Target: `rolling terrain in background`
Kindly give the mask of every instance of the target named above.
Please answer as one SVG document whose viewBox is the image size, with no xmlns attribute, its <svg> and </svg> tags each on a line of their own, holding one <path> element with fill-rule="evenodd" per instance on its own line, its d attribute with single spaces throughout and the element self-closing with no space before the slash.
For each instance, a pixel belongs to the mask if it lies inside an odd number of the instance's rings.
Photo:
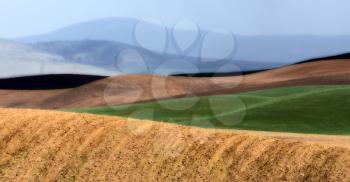
<svg viewBox="0 0 350 182">
<path fill-rule="evenodd" d="M 222 33 L 212 31 L 210 39 L 214 41 L 205 43 L 207 33 L 212 30 L 203 30 L 199 28 L 198 32 L 195 30 L 179 30 L 171 26 L 166 26 L 136 19 L 120 18 L 107 18 L 79 23 L 45 34 L 19 38 L 15 40 L 24 43 L 40 51 L 62 57 L 72 63 L 84 64 L 113 71 L 121 71 L 124 73 L 157 73 L 167 75 L 167 73 L 190 73 L 189 71 L 196 73 L 240 72 L 239 71 L 245 72 L 269 69 L 288 65 L 307 60 L 350 52 L 350 36 L 327 36 L 297 35 L 255 36 L 235 35 L 235 49 L 229 57 L 215 61 L 203 62 L 205 55 L 215 55 L 214 49 L 216 44 L 222 43 L 223 37 L 228 36 Z M 146 34 L 148 30 L 162 30 L 166 28 L 170 34 L 163 38 L 167 41 L 155 41 L 152 46 L 160 50 L 164 48 L 164 52 L 158 51 L 144 47 L 137 40 L 138 37 L 146 37 L 153 40 L 158 40 L 160 35 Z M 156 70 L 166 61 L 182 60 L 187 61 L 195 66 L 199 70 L 188 70 L 180 65 L 173 64 L 168 67 L 163 67 L 159 70 Z M 193 45 L 186 50 L 180 50 L 177 44 L 179 42 L 186 42 L 189 37 L 196 34 L 198 36 Z M 116 66 L 119 57 L 125 50 L 132 51 L 126 55 L 125 68 L 121 69 Z M 135 36 L 135 29 L 141 23 L 146 28 L 139 36 Z M 231 68 L 227 70 L 222 66 L 226 64 L 235 64 L 239 69 Z M 135 71 L 135 67 L 142 67 L 143 69 Z M 175 34 L 179 34 L 175 40 L 173 38 Z"/>
<path fill-rule="evenodd" d="M 153 75 L 126 75 L 113 77 L 109 77 L 92 82 L 86 84 L 75 88 L 50 90 L 12 90 L 0 89 L 0 94 L 4 95 L 0 102 L 0 107 L 15 107 L 38 108 L 52 109 L 73 108 L 90 107 L 133 103 L 163 99 L 187 97 L 194 96 L 217 95 L 239 93 L 264 89 L 295 86 L 320 85 L 346 85 L 350 83 L 350 60 L 328 60 L 299 64 L 242 76 L 213 77 L 209 78 L 183 77 L 168 77 Z M 35 95 L 40 95 L 40 97 L 32 97 Z M 5 78 L 2 82 L 6 82 Z"/>
</svg>

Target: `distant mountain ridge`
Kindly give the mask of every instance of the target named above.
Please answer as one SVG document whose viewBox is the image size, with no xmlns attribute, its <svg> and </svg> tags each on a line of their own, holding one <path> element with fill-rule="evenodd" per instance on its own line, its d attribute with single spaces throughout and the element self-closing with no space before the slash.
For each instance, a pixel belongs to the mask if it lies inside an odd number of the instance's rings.
<svg viewBox="0 0 350 182">
<path fill-rule="evenodd" d="M 245 61 L 280 62 L 288 64 L 295 62 L 342 53 L 350 52 L 350 36 L 325 36 L 303 35 L 257 35 L 253 36 L 241 35 L 235 35 L 236 43 L 236 48 L 235 55 L 228 59 Z M 130 18 L 122 18 L 116 17 L 114 18 L 107 18 L 78 23 L 58 30 L 50 33 L 45 34 L 19 38 L 18 40 L 23 42 L 36 43 L 62 41 L 75 41 L 92 40 L 109 41 L 121 44 L 126 44 L 135 47 L 139 47 L 134 36 L 135 27 L 141 20 Z M 168 27 L 168 42 L 166 46 L 166 54 L 172 54 L 189 57 L 201 57 L 201 42 L 197 42 L 191 51 L 183 52 L 179 52 L 171 35 L 175 32 L 188 33 L 193 33 L 189 30 L 173 30 L 172 27 Z M 199 34 L 202 40 L 209 30 L 200 30 Z M 142 22 L 156 29 L 159 25 L 153 24 L 150 22 Z M 156 34 L 147 34 L 150 38 L 160 36 Z M 218 37 L 222 33 L 214 33 L 213 37 Z M 180 39 L 188 37 L 185 36 L 176 38 Z"/>
<path fill-rule="evenodd" d="M 171 67 L 163 66 L 161 65 L 167 60 L 170 62 L 174 60 L 183 60 L 188 62 L 197 67 L 199 72 L 217 71 L 224 65 L 232 62 L 232 60 L 221 60 L 221 61 L 205 63 L 201 61 L 199 57 L 178 55 L 174 54 L 158 54 L 136 46 L 131 46 L 126 44 L 109 41 L 93 40 L 84 40 L 82 41 L 61 41 L 38 43 L 33 45 L 36 49 L 47 52 L 59 55 L 63 57 L 71 62 L 81 64 L 85 64 L 99 67 L 110 70 L 115 70 L 120 71 L 117 65 L 119 55 L 125 50 L 135 50 L 142 58 L 147 67 L 146 71 L 136 73 L 143 73 L 152 74 L 156 72 L 160 74 L 168 72 L 179 72 L 183 71 L 187 73 L 185 68 L 181 65 L 171 64 Z M 249 70 L 255 70 L 268 69 L 272 67 L 279 67 L 278 63 L 269 62 L 247 61 L 242 61 L 238 60 L 233 62 L 239 68 L 238 71 Z M 127 73 L 133 73 L 132 68 L 136 66 L 134 62 L 127 71 Z M 158 67 L 162 66 L 161 69 Z"/>
<path fill-rule="evenodd" d="M 99 67 L 110 70 L 115 70 L 118 57 L 124 50 L 135 50 L 142 58 L 148 69 L 145 73 L 153 73 L 163 63 L 167 61 L 180 60 L 187 61 L 197 67 L 200 72 L 219 72 L 220 68 L 226 64 L 235 64 L 239 69 L 238 71 L 247 72 L 269 69 L 288 65 L 311 59 L 326 57 L 333 55 L 341 54 L 350 50 L 350 37 L 329 37 L 312 41 L 308 41 L 311 37 L 295 37 L 240 37 L 237 41 L 239 44 L 235 55 L 232 59 L 228 59 L 211 62 L 202 62 L 199 53 L 195 55 L 171 54 L 158 54 L 139 47 L 111 41 L 93 40 L 71 41 L 60 41 L 46 42 L 33 44 L 33 46 L 39 50 L 59 55 L 72 62 L 81 64 L 85 64 Z M 172 70 L 174 73 L 178 71 L 186 71 L 179 65 L 171 65 L 175 67 L 169 68 L 165 71 Z M 294 43 L 286 46 L 281 45 L 285 41 L 279 39 L 287 39 Z M 265 46 L 265 43 L 273 44 L 273 42 L 282 46 Z M 299 45 L 297 42 L 302 42 L 305 41 L 308 48 Z M 126 73 L 134 73 L 131 65 L 130 68 Z M 236 71 L 238 70 L 227 70 L 226 72 Z M 199 52 L 198 49 L 193 52 Z"/>
<path fill-rule="evenodd" d="M 134 28 L 139 20 L 130 18 L 105 18 L 101 19 L 88 21 L 71 25 L 49 33 L 44 34 L 25 37 L 18 38 L 19 41 L 30 43 L 38 42 L 61 41 L 78 41 L 87 39 L 96 40 L 106 40 L 129 44 L 134 44 L 133 40 L 132 35 Z"/>
<path fill-rule="evenodd" d="M 203 73 L 208 73 L 237 72 L 237 70 L 227 70 L 227 64 L 236 65 L 239 72 L 249 72 L 274 68 L 293 64 L 307 60 L 341 54 L 350 52 L 350 36 L 325 36 L 303 35 L 281 35 L 259 36 L 235 35 L 235 49 L 233 54 L 224 59 L 210 62 L 203 62 L 203 40 L 209 30 L 201 30 L 199 33 L 199 40 L 189 50 L 183 51 L 179 50 L 171 34 L 175 32 L 168 26 L 168 39 L 166 44 L 164 53 L 153 52 L 144 47 L 140 46 L 135 39 L 134 35 L 135 27 L 140 20 L 129 18 L 104 18 L 75 24 L 50 33 L 20 38 L 18 40 L 22 42 L 29 43 L 37 50 L 59 56 L 72 63 L 87 65 L 109 70 L 110 71 L 120 71 L 116 65 L 119 56 L 125 50 L 133 50 L 135 55 L 130 55 L 124 64 L 128 68 L 121 71 L 124 73 L 158 73 L 162 74 Z M 180 61 L 178 60 L 187 61 L 199 70 L 189 70 L 183 65 L 174 63 L 160 68 L 164 70 L 159 70 L 159 66 L 166 62 Z M 156 39 L 160 35 L 148 33 L 150 40 Z M 223 45 L 213 42 L 212 47 L 219 47 Z M 156 29 L 159 25 L 151 23 L 148 25 Z M 134 58 L 143 59 L 141 64 L 136 62 Z M 175 30 L 185 34 L 192 31 Z M 221 37 L 220 33 L 211 35 L 215 37 Z M 141 67 L 146 67 L 147 70 L 139 71 Z"/>
</svg>

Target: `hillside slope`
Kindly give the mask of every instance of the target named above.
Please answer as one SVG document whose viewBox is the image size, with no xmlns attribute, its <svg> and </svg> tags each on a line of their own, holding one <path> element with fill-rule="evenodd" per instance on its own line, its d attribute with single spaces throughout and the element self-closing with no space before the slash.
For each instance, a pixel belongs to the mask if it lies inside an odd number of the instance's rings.
<svg viewBox="0 0 350 182">
<path fill-rule="evenodd" d="M 160 121 L 207 128 L 215 128 L 236 129 L 301 133 L 331 134 L 336 135 L 350 135 L 350 86 L 305 86 L 303 87 L 293 87 L 270 89 L 239 94 L 212 96 L 194 97 L 178 99 L 170 99 L 159 101 L 123 105 L 87 108 L 73 109 L 67 111 L 127 117 Z"/>
<path fill-rule="evenodd" d="M 329 60 L 299 64 L 243 76 L 203 78 L 181 77 L 165 77 L 153 75 L 128 75 L 112 77 L 100 80 L 72 89 L 44 91 L 40 91 L 36 90 L 32 91 L 0 90 L 0 94 L 4 96 L 0 101 L 0 107 L 19 107 L 42 108 L 68 108 L 89 107 L 130 103 L 161 99 L 199 95 L 206 95 L 227 94 L 264 89 L 280 87 L 310 85 L 319 85 L 350 84 L 350 60 L 347 59 L 343 60 Z M 32 96 L 40 93 L 40 97 L 34 97 Z"/>
<path fill-rule="evenodd" d="M 350 181 L 350 149 L 338 147 L 330 147 L 314 144 L 226 132 L 227 131 L 197 129 L 186 127 L 156 123 L 146 121 L 126 120 L 122 118 L 44 111 L 9 109 L 0 109 L 0 181 L 50 181 L 54 180 L 63 181 L 157 181 L 310 181 Z"/>
</svg>

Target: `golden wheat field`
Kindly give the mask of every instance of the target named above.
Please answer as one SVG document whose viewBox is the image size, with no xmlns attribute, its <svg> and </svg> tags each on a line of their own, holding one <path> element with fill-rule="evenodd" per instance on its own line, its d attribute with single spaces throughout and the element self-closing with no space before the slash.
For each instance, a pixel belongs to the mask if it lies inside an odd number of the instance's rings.
<svg viewBox="0 0 350 182">
<path fill-rule="evenodd" d="M 350 181 L 350 149 L 337 146 L 330 146 L 319 143 L 308 143 L 275 137 L 216 130 L 199 129 L 182 126 L 165 124 L 148 121 L 140 121 L 121 118 L 49 111 L 9 109 L 0 109 L 0 181 Z"/>
</svg>

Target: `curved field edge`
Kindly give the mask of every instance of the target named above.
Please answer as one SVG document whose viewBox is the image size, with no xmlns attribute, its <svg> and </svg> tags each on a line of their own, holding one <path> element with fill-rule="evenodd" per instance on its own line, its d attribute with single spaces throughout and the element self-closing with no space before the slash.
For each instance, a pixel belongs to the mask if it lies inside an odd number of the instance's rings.
<svg viewBox="0 0 350 182">
<path fill-rule="evenodd" d="M 141 181 L 274 181 L 350 181 L 350 151 L 344 148 L 324 146 L 234 133 L 225 131 L 201 129 L 147 121 L 141 122 L 124 118 L 60 112 L 10 109 L 0 109 L 0 181 Z"/>
<path fill-rule="evenodd" d="M 68 111 L 108 115 L 114 115 L 142 119 L 147 119 L 208 128 L 218 128 L 235 129 L 300 133 L 326 134 L 337 135 L 350 135 L 350 86 L 314 86 L 294 87 L 278 88 L 238 94 L 174 99 L 136 104 L 122 105 L 110 107 L 106 107 L 75 109 L 65 110 Z"/>
</svg>

